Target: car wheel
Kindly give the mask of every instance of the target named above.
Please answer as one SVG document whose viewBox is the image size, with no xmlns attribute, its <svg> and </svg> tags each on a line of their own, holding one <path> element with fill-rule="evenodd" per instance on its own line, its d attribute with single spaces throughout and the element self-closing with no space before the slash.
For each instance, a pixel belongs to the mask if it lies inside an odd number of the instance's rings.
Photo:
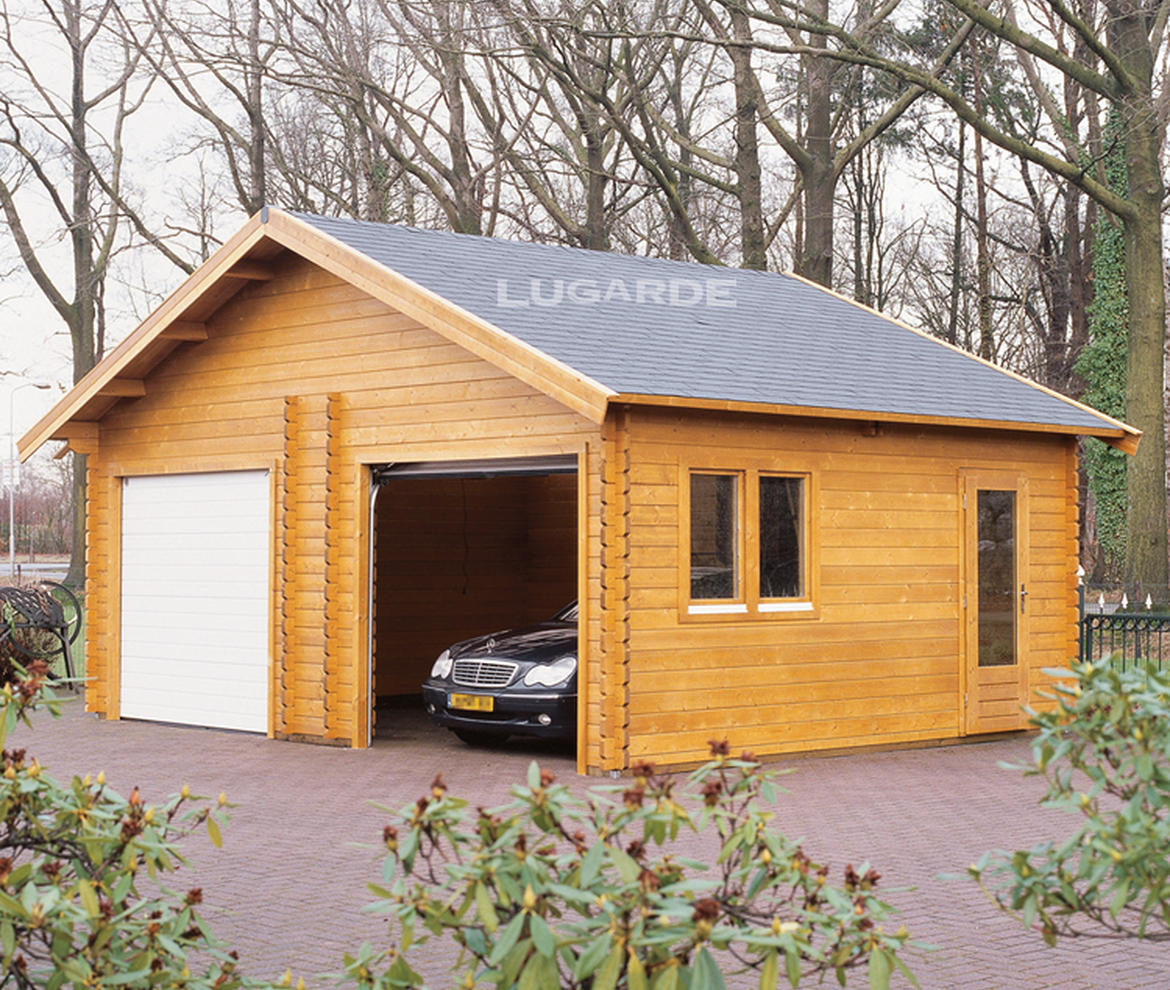
<svg viewBox="0 0 1170 990">
<path fill-rule="evenodd" d="M 454 735 L 467 745 L 479 747 L 500 743 L 505 737 L 496 733 L 481 731 L 461 729 L 452 729 Z"/>
</svg>

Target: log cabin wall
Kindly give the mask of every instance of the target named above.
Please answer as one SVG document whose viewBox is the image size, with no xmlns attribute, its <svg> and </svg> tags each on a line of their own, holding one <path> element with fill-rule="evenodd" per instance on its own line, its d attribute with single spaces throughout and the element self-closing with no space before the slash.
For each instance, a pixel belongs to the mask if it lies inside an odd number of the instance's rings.
<svg viewBox="0 0 1170 990">
<path fill-rule="evenodd" d="M 272 732 L 364 746 L 369 714 L 365 652 L 368 629 L 364 604 L 368 545 L 365 540 L 370 463 L 585 452 L 579 523 L 593 541 L 599 532 L 600 466 L 596 424 L 309 262 L 286 253 L 274 262 L 275 278 L 250 284 L 206 320 L 208 340 L 182 345 L 146 378 L 145 396 L 116 405 L 101 419 L 99 449 L 89 457 L 89 554 L 87 579 L 94 621 L 87 650 L 87 709 L 117 717 L 119 700 L 118 592 L 120 479 L 126 476 L 264 468 L 271 472 L 273 495 L 272 617 Z M 597 616 L 586 608 L 587 663 L 597 665 Z M 581 582 L 595 589 L 599 580 L 597 555 L 582 555 Z"/>
<path fill-rule="evenodd" d="M 376 690 L 379 697 L 416 694 L 440 651 L 461 639 L 543 621 L 576 597 L 578 577 L 577 478 L 574 474 L 525 477 L 397 479 L 386 484 L 378 496 L 376 536 Z"/>
<path fill-rule="evenodd" d="M 1076 541 L 1075 440 L 1060 436 L 711 413 L 632 407 L 626 424 L 629 462 L 628 760 L 651 759 L 668 766 L 703 760 L 709 739 L 720 738 L 761 755 L 957 738 L 963 731 L 962 516 L 961 471 L 978 469 L 1021 476 L 1027 491 L 1026 531 L 1027 633 L 1026 691 L 996 728 L 1022 727 L 1021 701 L 1037 702 L 1047 679 L 1041 669 L 1063 666 L 1074 652 Z M 682 511 L 689 472 L 695 468 L 735 472 L 744 469 L 804 473 L 810 481 L 808 545 L 811 611 L 749 615 L 690 615 L 687 610 L 689 533 Z"/>
</svg>

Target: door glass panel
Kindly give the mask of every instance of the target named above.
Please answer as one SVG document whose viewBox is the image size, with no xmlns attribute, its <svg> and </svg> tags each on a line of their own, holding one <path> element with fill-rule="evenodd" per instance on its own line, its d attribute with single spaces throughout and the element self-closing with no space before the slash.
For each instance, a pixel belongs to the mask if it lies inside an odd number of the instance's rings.
<svg viewBox="0 0 1170 990">
<path fill-rule="evenodd" d="M 1011 491 L 982 491 L 978 491 L 978 559 L 977 564 L 978 586 L 978 665 L 982 668 L 1016 664 L 1016 617 L 1015 598 L 1016 576 L 1016 494 Z"/>
</svg>

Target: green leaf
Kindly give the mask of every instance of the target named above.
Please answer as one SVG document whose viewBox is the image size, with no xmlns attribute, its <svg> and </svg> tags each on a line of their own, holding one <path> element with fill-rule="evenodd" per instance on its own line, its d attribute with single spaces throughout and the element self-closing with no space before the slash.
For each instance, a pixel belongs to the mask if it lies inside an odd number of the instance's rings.
<svg viewBox="0 0 1170 990">
<path fill-rule="evenodd" d="M 1038 909 L 1037 896 L 1034 892 L 1028 894 L 1023 904 L 1021 916 L 1024 925 L 1029 928 L 1032 926 Z"/>
<path fill-rule="evenodd" d="M 599 875 L 606 847 L 603 843 L 598 842 L 591 846 L 581 862 L 579 886 L 584 889 L 590 888 Z"/>
<path fill-rule="evenodd" d="M 714 959 L 706 946 L 701 946 L 697 954 L 695 960 L 691 985 L 691 990 L 726 990 L 726 986 L 721 973 Z"/>
<path fill-rule="evenodd" d="M 559 984 L 559 976 L 554 959 L 536 953 L 531 957 L 521 974 L 517 986 L 517 990 L 548 990 L 555 987 Z"/>
<path fill-rule="evenodd" d="M 543 918 L 538 915 L 531 915 L 529 931 L 538 953 L 550 959 L 554 957 L 556 946 L 556 937 Z"/>
<path fill-rule="evenodd" d="M 635 953 L 630 953 L 627 965 L 627 984 L 628 990 L 648 990 L 648 983 L 644 965 L 639 957 Z"/>
<path fill-rule="evenodd" d="M 896 953 L 890 953 L 896 968 L 907 980 L 914 988 L 920 988 L 920 984 L 914 975 Z"/>
<path fill-rule="evenodd" d="M 206 821 L 207 832 L 210 840 L 216 848 L 222 848 L 222 834 L 220 828 L 213 815 L 209 814 Z"/>
<path fill-rule="evenodd" d="M 100 908 L 97 896 L 90 882 L 86 878 L 81 878 L 78 882 L 77 886 L 80 899 L 83 907 L 90 918 L 97 917 L 100 912 Z"/>
<path fill-rule="evenodd" d="M 591 986 L 591 990 L 614 990 L 620 974 L 625 951 L 621 943 L 615 944 L 598 971 Z"/>
<path fill-rule="evenodd" d="M 526 916 L 522 913 L 517 913 L 503 929 L 488 959 L 490 965 L 497 967 L 516 943 L 521 934 Z"/>
<path fill-rule="evenodd" d="M 634 883 L 641 874 L 641 867 L 632 857 L 617 845 L 608 846 L 610 858 L 616 868 L 622 880 L 626 883 Z"/>
<path fill-rule="evenodd" d="M 651 990 L 679 990 L 680 985 L 680 967 L 676 964 L 671 963 L 661 968 L 651 981 Z"/>
<path fill-rule="evenodd" d="M 463 927 L 462 934 L 465 942 L 469 950 L 477 956 L 481 956 L 485 954 L 487 950 L 487 943 L 483 932 L 479 927 Z"/>
<path fill-rule="evenodd" d="M 24 917 L 26 912 L 19 901 L 3 891 L 0 891 L 0 909 L 8 914 L 20 917 Z"/>
<path fill-rule="evenodd" d="M 868 967 L 869 985 L 871 990 L 888 990 L 892 970 L 891 961 L 885 950 L 881 948 L 876 948 L 869 954 Z"/>
<path fill-rule="evenodd" d="M 607 952 L 613 943 L 609 933 L 605 932 L 588 945 L 578 958 L 573 969 L 573 974 L 576 979 L 583 981 L 588 979 L 597 969 L 606 957 Z"/>
<path fill-rule="evenodd" d="M 101 979 L 100 983 L 104 986 L 119 986 L 140 983 L 146 986 L 151 973 L 149 967 L 129 972 L 124 972 L 106 976 Z"/>
<path fill-rule="evenodd" d="M 759 990 L 776 990 L 779 982 L 779 957 L 777 949 L 772 949 L 766 955 L 760 970 Z"/>
<path fill-rule="evenodd" d="M 0 948 L 3 952 L 6 959 L 11 957 L 15 950 L 15 931 L 13 925 L 8 921 L 4 921 L 0 926 Z"/>
<path fill-rule="evenodd" d="M 1115 919 L 1128 901 L 1130 886 L 1129 878 L 1122 880 L 1115 892 L 1110 903 L 1110 913 Z"/>
<path fill-rule="evenodd" d="M 14 703 L 10 701 L 5 705 L 5 713 L 3 721 L 0 725 L 0 747 L 4 744 L 8 736 L 16 726 L 18 721 L 18 716 L 16 707 Z"/>
<path fill-rule="evenodd" d="M 527 785 L 532 790 L 536 790 L 540 785 L 540 774 L 539 767 L 536 761 L 532 761 L 529 765 L 527 773 Z"/>
<path fill-rule="evenodd" d="M 477 916 L 489 933 L 495 933 L 499 926 L 499 919 L 485 884 L 477 883 L 475 889 L 475 899 Z"/>
<path fill-rule="evenodd" d="M 799 983 L 801 975 L 801 959 L 800 954 L 794 945 L 786 949 L 786 956 L 785 961 L 787 977 L 792 987 L 797 987 Z"/>
</svg>

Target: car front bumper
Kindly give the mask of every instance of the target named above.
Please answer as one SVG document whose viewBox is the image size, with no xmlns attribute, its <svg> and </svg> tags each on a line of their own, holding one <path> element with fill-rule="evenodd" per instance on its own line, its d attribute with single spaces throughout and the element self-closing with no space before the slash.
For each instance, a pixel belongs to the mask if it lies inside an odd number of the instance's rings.
<svg viewBox="0 0 1170 990">
<path fill-rule="evenodd" d="M 422 695 L 427 712 L 436 724 L 451 729 L 506 735 L 523 735 L 547 738 L 574 738 L 576 731 L 576 694 L 534 693 L 514 691 L 485 692 L 479 689 L 428 683 L 422 684 Z M 450 708 L 451 693 L 490 695 L 493 699 L 493 709 L 490 713 Z"/>
</svg>

